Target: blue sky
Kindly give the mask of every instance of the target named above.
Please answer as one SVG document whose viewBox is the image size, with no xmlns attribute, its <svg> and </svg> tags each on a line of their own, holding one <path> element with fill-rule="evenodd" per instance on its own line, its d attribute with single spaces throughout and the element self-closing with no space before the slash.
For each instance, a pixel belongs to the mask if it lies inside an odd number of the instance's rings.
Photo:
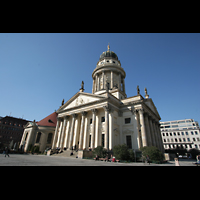
<svg viewBox="0 0 200 200">
<path fill-rule="evenodd" d="M 130 97 L 137 94 L 136 88 L 139 84 L 141 94 L 144 96 L 144 88 L 147 87 L 148 93 L 154 102 L 161 117 L 161 121 L 175 120 L 188 118 L 192 118 L 200 123 L 200 110 L 199 106 L 200 92 L 200 34 L 198 33 L 30 33 L 0 33 L 0 89 L 1 93 L 0 100 L 0 116 L 10 115 L 14 117 L 22 117 L 28 120 L 34 120 L 39 121 L 59 108 L 63 98 L 67 101 L 80 90 L 82 79 L 85 83 L 85 92 L 92 93 L 92 73 L 95 68 L 100 56 L 102 52 L 107 50 L 108 41 L 110 44 L 110 49 L 116 53 L 126 73 L 125 83 L 127 96 Z"/>
</svg>

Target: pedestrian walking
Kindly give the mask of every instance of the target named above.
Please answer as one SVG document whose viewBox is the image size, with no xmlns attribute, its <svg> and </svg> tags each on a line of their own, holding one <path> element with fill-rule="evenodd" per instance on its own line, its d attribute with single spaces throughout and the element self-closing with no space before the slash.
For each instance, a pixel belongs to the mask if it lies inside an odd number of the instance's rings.
<svg viewBox="0 0 200 200">
<path fill-rule="evenodd" d="M 6 146 L 5 153 L 5 158 L 7 154 L 8 158 L 9 156 L 8 152 L 9 154 L 9 150 Z"/>
<path fill-rule="evenodd" d="M 148 155 L 147 154 L 146 158 L 147 164 L 148 162 L 150 166 L 150 159 Z"/>
<path fill-rule="evenodd" d="M 196 156 L 197 162 L 198 163 L 200 163 L 200 155 L 198 155 Z"/>
</svg>

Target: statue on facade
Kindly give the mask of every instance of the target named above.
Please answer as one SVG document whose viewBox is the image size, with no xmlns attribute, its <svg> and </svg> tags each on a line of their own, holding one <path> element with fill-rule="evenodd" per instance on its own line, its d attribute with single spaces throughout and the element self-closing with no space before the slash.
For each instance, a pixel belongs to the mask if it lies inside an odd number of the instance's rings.
<svg viewBox="0 0 200 200">
<path fill-rule="evenodd" d="M 64 100 L 63 98 L 61 106 L 62 105 L 64 105 Z"/>
<path fill-rule="evenodd" d="M 80 92 L 84 92 L 84 81 L 82 81 L 81 85 Z"/>
<path fill-rule="evenodd" d="M 145 98 L 149 98 L 149 95 L 147 93 L 147 88 L 145 86 Z"/>
<path fill-rule="evenodd" d="M 145 86 L 145 95 L 147 95 L 147 88 Z"/>
<path fill-rule="evenodd" d="M 141 94 L 140 93 L 140 90 L 138 84 L 137 86 L 137 95 Z"/>
<path fill-rule="evenodd" d="M 82 89 L 84 89 L 84 81 L 82 81 L 81 88 Z"/>
</svg>

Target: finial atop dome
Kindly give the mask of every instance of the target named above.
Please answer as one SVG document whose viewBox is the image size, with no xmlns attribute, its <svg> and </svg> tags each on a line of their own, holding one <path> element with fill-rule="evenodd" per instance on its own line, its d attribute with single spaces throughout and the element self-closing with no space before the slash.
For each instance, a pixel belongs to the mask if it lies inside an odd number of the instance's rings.
<svg viewBox="0 0 200 200">
<path fill-rule="evenodd" d="M 110 44 L 108 42 L 108 46 L 107 47 L 109 52 L 110 50 Z"/>
</svg>

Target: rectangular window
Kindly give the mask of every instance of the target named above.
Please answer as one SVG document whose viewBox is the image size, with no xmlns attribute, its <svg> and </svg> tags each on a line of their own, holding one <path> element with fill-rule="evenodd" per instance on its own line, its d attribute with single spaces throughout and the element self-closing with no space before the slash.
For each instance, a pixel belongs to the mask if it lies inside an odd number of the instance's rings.
<svg viewBox="0 0 200 200">
<path fill-rule="evenodd" d="M 101 122 L 105 122 L 105 117 L 102 117 L 101 120 Z"/>
<path fill-rule="evenodd" d="M 90 124 L 92 124 L 92 117 L 90 120 Z"/>
<path fill-rule="evenodd" d="M 127 146 L 130 148 L 128 149 L 132 149 L 132 147 L 131 136 L 126 136 L 126 140 Z"/>
<path fill-rule="evenodd" d="M 105 134 L 102 134 L 102 146 L 104 147 L 105 144 L 104 141 Z"/>
<path fill-rule="evenodd" d="M 91 135 L 89 135 L 89 147 L 91 147 Z"/>
<path fill-rule="evenodd" d="M 131 118 L 125 118 L 125 124 L 127 124 L 131 123 Z"/>
</svg>

